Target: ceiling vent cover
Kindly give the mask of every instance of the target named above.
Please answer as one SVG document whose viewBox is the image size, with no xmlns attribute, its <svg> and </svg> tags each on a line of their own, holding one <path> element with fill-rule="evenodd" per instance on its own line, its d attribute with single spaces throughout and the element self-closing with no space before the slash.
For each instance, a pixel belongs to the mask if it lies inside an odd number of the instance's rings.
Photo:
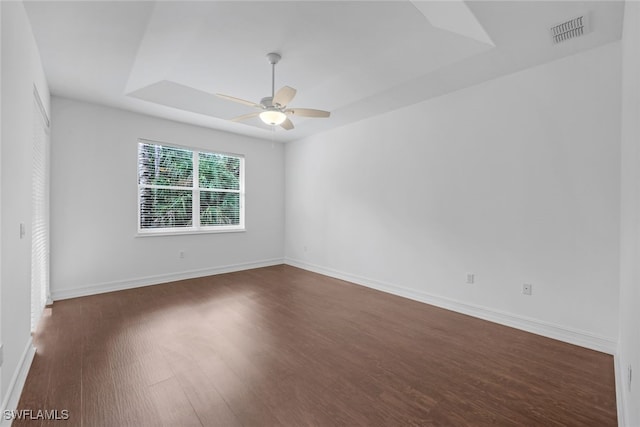
<svg viewBox="0 0 640 427">
<path fill-rule="evenodd" d="M 587 15 L 583 15 L 551 27 L 551 33 L 554 44 L 560 43 L 576 37 L 581 36 L 588 32 L 588 22 Z"/>
</svg>

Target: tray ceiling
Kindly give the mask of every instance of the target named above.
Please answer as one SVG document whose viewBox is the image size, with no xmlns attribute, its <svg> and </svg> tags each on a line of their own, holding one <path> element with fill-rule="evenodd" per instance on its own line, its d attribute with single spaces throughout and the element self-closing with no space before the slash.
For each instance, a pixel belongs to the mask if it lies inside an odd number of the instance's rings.
<svg viewBox="0 0 640 427">
<path fill-rule="evenodd" d="M 159 2 L 29 1 L 25 3 L 52 93 L 189 123 L 267 139 L 292 140 L 412 104 L 477 83 L 608 43 L 621 38 L 623 3 L 614 1 L 527 2 L 523 1 L 469 2 L 343 1 L 235 1 Z M 287 85 L 299 90 L 292 106 L 324 109 L 333 112 L 330 119 L 296 119 L 296 130 L 273 130 L 257 120 L 234 124 L 227 119 L 253 111 L 248 107 L 223 100 L 213 94 L 223 93 L 257 102 L 270 94 L 271 68 L 264 55 L 274 50 L 283 56 L 276 69 L 276 88 Z M 583 13 L 590 17 L 591 31 L 584 36 L 554 46 L 549 27 Z"/>
</svg>

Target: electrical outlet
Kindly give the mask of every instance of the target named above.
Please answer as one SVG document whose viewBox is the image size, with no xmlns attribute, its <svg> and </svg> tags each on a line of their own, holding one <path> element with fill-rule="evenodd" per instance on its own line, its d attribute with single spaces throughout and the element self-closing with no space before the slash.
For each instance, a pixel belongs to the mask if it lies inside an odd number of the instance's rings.
<svg viewBox="0 0 640 427">
<path fill-rule="evenodd" d="M 183 259 L 184 257 L 185 259 L 185 252 L 184 250 L 180 250 L 179 253 L 179 258 Z"/>
<path fill-rule="evenodd" d="M 629 391 L 631 391 L 632 383 L 632 366 L 631 363 L 628 367 L 628 385 Z"/>
<path fill-rule="evenodd" d="M 469 284 L 473 284 L 475 280 L 474 274 L 472 273 L 467 273 L 466 278 L 466 283 Z"/>
<path fill-rule="evenodd" d="M 532 295 L 532 284 L 523 284 L 522 291 L 523 294 L 528 296 Z"/>
</svg>

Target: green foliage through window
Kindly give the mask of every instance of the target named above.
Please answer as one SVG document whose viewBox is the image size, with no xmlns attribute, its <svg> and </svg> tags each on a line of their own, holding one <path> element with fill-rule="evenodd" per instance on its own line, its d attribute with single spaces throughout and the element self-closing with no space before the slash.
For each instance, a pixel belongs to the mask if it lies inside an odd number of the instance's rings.
<svg viewBox="0 0 640 427">
<path fill-rule="evenodd" d="M 206 153 L 199 153 L 199 178 L 200 188 L 239 190 L 240 180 L 240 158 L 225 156 L 225 155 Z"/>
<path fill-rule="evenodd" d="M 214 228 L 243 228 L 242 191 L 243 158 L 224 154 L 202 152 L 141 141 L 138 146 L 139 231 L 167 231 L 179 229 L 196 230 Z M 194 176 L 198 176 L 197 187 L 194 183 Z"/>
</svg>

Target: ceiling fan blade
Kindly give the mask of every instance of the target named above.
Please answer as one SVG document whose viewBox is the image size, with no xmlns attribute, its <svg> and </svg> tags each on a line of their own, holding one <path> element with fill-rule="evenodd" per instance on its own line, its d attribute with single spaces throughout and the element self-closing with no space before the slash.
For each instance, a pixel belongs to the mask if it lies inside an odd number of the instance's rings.
<svg viewBox="0 0 640 427">
<path fill-rule="evenodd" d="M 259 116 L 260 112 L 253 112 L 255 113 L 251 113 L 235 117 L 231 119 L 230 120 L 234 122 L 237 122 L 245 120 L 251 118 Z"/>
<path fill-rule="evenodd" d="M 284 122 L 279 125 L 286 130 L 292 130 L 294 127 L 293 123 L 287 117 Z"/>
<path fill-rule="evenodd" d="M 262 106 L 253 102 L 238 98 L 227 95 L 216 93 L 216 96 L 220 97 L 220 98 L 228 100 L 234 102 L 258 108 L 262 108 Z"/>
<path fill-rule="evenodd" d="M 272 103 L 274 105 L 278 104 L 282 107 L 286 106 L 295 96 L 297 91 L 293 88 L 285 86 L 278 90 L 278 92 L 274 96 Z"/>
<path fill-rule="evenodd" d="M 298 116 L 305 117 L 321 118 L 325 118 L 330 116 L 330 112 L 322 110 L 303 108 L 292 108 L 285 110 L 285 113 Z"/>
</svg>

